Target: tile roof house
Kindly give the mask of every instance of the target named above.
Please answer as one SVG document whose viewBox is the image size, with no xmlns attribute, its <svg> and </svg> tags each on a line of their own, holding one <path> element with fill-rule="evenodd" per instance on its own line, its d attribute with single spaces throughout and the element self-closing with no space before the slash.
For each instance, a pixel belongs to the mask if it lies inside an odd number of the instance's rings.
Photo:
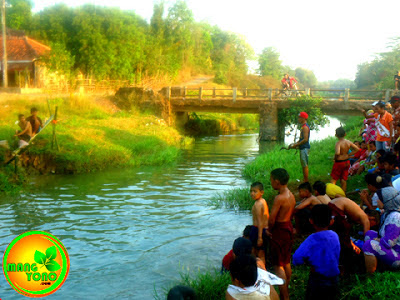
<svg viewBox="0 0 400 300">
<path fill-rule="evenodd" d="M 36 41 L 26 36 L 24 32 L 25 31 L 15 30 L 7 28 L 7 38 L 6 42 L 8 66 L 8 76 L 9 86 L 20 87 L 24 86 L 27 87 L 41 87 L 41 79 L 44 67 L 40 64 L 40 57 L 49 52 L 51 48 Z M 0 33 L 0 57 L 1 65 L 2 67 L 3 52 L 3 37 Z"/>
</svg>

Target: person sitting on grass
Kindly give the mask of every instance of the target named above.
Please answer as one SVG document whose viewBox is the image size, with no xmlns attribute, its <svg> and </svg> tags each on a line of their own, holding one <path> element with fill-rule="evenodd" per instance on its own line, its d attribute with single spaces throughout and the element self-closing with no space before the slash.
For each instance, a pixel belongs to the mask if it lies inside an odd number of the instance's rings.
<svg viewBox="0 0 400 300">
<path fill-rule="evenodd" d="M 324 182 L 320 181 L 316 181 L 313 186 L 314 192 L 314 194 L 321 204 L 325 204 L 328 205 L 331 200 L 331 199 L 327 194 L 326 189 L 326 185 Z"/>
<path fill-rule="evenodd" d="M 25 117 L 23 114 L 19 114 L 18 117 L 19 120 L 18 124 L 21 129 L 20 131 L 16 131 L 16 132 L 15 136 L 19 138 L 19 148 L 26 147 L 29 143 L 30 140 L 32 136 L 32 128 L 30 123 L 26 121 Z"/>
<path fill-rule="evenodd" d="M 359 150 L 359 148 L 351 142 L 345 139 L 346 133 L 343 127 L 336 128 L 336 137 L 339 139 L 335 146 L 335 162 L 332 169 L 331 174 L 331 183 L 334 184 L 340 179 L 342 191 L 346 192 L 348 175 L 350 165 L 349 158 L 351 155 Z M 351 148 L 352 152 L 348 153 Z"/>
<path fill-rule="evenodd" d="M 375 159 L 373 162 L 371 159 L 371 164 L 368 166 L 366 166 L 366 170 L 368 170 L 368 173 L 374 173 L 377 168 L 379 168 L 379 165 L 383 170 L 383 159 L 382 157 L 386 154 L 386 151 L 382 149 L 380 150 L 376 150 Z M 381 164 L 379 164 L 379 158 L 382 158 L 381 162 Z"/>
<path fill-rule="evenodd" d="M 268 231 L 271 237 L 271 259 L 275 274 L 286 282 L 281 286 L 279 286 L 281 299 L 289 299 L 289 292 L 288 288 L 292 272 L 291 271 L 290 259 L 293 242 L 293 228 L 291 220 L 296 202 L 293 195 L 287 186 L 289 179 L 289 175 L 287 171 L 282 168 L 272 170 L 270 177 L 271 185 L 273 189 L 278 191 L 280 193 L 275 197 L 268 223 Z"/>
<path fill-rule="evenodd" d="M 292 262 L 294 266 L 305 264 L 311 265 L 311 269 L 308 282 L 305 299 L 316 300 L 325 300 L 336 299 L 338 292 L 338 275 L 340 274 L 339 267 L 340 244 L 338 235 L 333 231 L 327 228 L 332 225 L 334 220 L 331 217 L 331 211 L 327 205 L 323 204 L 319 204 L 312 208 L 310 222 L 315 227 L 315 233 L 311 234 L 300 246 L 293 255 Z"/>
<path fill-rule="evenodd" d="M 359 142 L 353 144 L 360 148 L 358 151 L 353 154 L 349 156 L 350 164 L 352 165 L 356 162 L 364 159 L 368 156 L 366 154 L 367 148 L 367 144 L 363 141 Z"/>
<path fill-rule="evenodd" d="M 32 129 L 32 136 L 36 135 L 40 131 L 43 126 L 43 123 L 41 119 L 37 116 L 38 112 L 38 110 L 36 107 L 32 107 L 34 108 L 31 108 L 31 116 L 30 116 L 25 120 L 29 122 L 30 122 Z"/>
<path fill-rule="evenodd" d="M 368 273 L 374 273 L 378 265 L 378 261 L 388 268 L 395 269 L 400 269 L 400 196 L 399 192 L 388 184 L 384 178 L 375 174 L 366 174 L 365 179 L 368 185 L 368 189 L 372 192 L 376 192 L 379 198 L 378 205 L 385 210 L 381 218 L 381 224 L 378 232 L 374 231 L 368 231 L 365 235 L 365 242 L 363 247 L 366 269 Z"/>
<path fill-rule="evenodd" d="M 309 182 L 306 182 L 299 185 L 298 189 L 299 191 L 299 195 L 302 200 L 294 209 L 294 215 L 296 227 L 296 234 L 303 233 L 307 233 L 314 231 L 309 221 L 310 216 L 312 207 L 316 205 L 321 203 L 312 193 L 312 188 Z"/>
<path fill-rule="evenodd" d="M 356 175 L 354 174 L 360 175 L 364 170 L 368 170 L 373 167 L 376 163 L 376 146 L 374 141 L 370 141 L 369 144 L 369 149 L 366 153 L 366 158 L 363 160 L 361 159 L 357 162 L 353 164 L 349 170 L 349 174 L 352 175 Z"/>
<path fill-rule="evenodd" d="M 240 256 L 247 255 L 252 255 L 253 251 L 253 247 L 251 242 L 248 237 L 243 236 L 236 239 L 233 244 L 232 248 L 224 258 L 223 257 L 221 273 L 228 271 L 230 267 L 230 263 L 236 258 Z M 256 259 L 257 263 L 257 266 L 262 269 L 266 269 L 265 265 L 262 261 L 262 260 L 258 258 Z"/>
<path fill-rule="evenodd" d="M 391 153 L 386 153 L 384 157 L 384 165 L 385 173 L 391 175 L 392 177 L 398 175 L 399 175 L 399 169 L 396 167 L 397 163 L 397 158 L 395 154 Z"/>
<path fill-rule="evenodd" d="M 283 280 L 268 272 L 257 268 L 256 259 L 251 256 L 240 256 L 233 261 L 230 266 L 230 271 L 232 283 L 228 287 L 224 298 L 230 300 L 234 299 L 239 300 L 243 299 L 266 300 L 276 300 L 280 299 L 273 285 L 279 285 L 283 284 Z"/>
<path fill-rule="evenodd" d="M 364 234 L 370 229 L 370 224 L 368 216 L 365 213 L 355 202 L 345 197 L 340 197 L 332 200 L 328 205 L 331 209 L 334 218 L 334 222 L 330 229 L 334 231 L 338 234 L 339 238 L 341 251 L 340 256 L 340 264 L 343 272 L 348 273 L 354 273 L 361 268 L 362 268 L 363 260 L 360 254 L 361 250 L 353 243 L 350 237 L 350 233 L 352 225 L 350 221 L 362 225 Z"/>
<path fill-rule="evenodd" d="M 385 160 L 384 156 L 380 156 L 377 160 L 377 167 L 371 171 L 371 170 L 367 173 L 371 173 L 381 175 L 385 174 L 385 168 L 384 164 Z"/>
<path fill-rule="evenodd" d="M 254 182 L 251 186 L 250 192 L 251 198 L 255 201 L 252 210 L 253 225 L 250 232 L 250 239 L 253 245 L 254 249 L 254 254 L 258 257 L 265 263 L 265 254 L 268 247 L 268 237 L 266 231 L 268 227 L 269 211 L 268 206 L 266 202 L 263 198 L 264 189 L 263 184 L 259 182 Z"/>
</svg>

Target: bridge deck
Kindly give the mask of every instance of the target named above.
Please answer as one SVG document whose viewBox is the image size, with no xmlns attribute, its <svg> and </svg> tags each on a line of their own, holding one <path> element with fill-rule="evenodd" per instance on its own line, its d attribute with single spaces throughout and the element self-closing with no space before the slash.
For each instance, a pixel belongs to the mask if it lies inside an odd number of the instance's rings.
<svg viewBox="0 0 400 300">
<path fill-rule="evenodd" d="M 173 112 L 210 112 L 233 113 L 259 113 L 259 109 L 262 104 L 277 103 L 278 109 L 289 108 L 293 100 L 273 100 L 271 101 L 263 99 L 259 99 L 239 100 L 233 101 L 233 99 L 185 99 L 181 98 L 181 99 L 174 98 L 170 100 Z M 324 113 L 331 115 L 338 114 L 360 114 L 360 109 L 370 109 L 373 102 L 373 100 L 350 100 L 346 101 L 340 100 L 322 100 L 321 107 Z"/>
</svg>

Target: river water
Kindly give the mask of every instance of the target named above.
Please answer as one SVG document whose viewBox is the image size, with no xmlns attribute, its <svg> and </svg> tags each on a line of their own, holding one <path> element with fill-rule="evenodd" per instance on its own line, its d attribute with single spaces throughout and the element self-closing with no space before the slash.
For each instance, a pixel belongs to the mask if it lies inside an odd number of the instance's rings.
<svg viewBox="0 0 400 300">
<path fill-rule="evenodd" d="M 231 248 L 234 239 L 239 236 L 246 225 L 251 223 L 250 212 L 237 212 L 209 205 L 209 200 L 218 192 L 248 184 L 240 176 L 245 163 L 259 154 L 258 134 L 254 133 L 201 138 L 196 141 L 192 149 L 185 150 L 183 157 L 176 165 L 167 167 L 151 167 L 117 170 L 85 175 L 41 177 L 34 183 L 38 193 L 25 195 L 18 199 L 0 199 L 0 252 L 4 253 L 6 247 L 17 235 L 30 230 L 48 231 L 60 239 L 68 250 L 71 263 L 70 273 L 64 285 L 55 293 L 46 298 L 50 299 L 153 299 L 155 290 L 159 291 L 178 280 L 180 272 L 203 270 L 210 266 L 218 266 L 222 258 Z M 0 299 L 27 299 L 11 289 L 4 277 L 0 275 Z M 332 119 L 330 129 L 311 135 L 313 139 L 326 137 L 339 122 Z"/>
</svg>

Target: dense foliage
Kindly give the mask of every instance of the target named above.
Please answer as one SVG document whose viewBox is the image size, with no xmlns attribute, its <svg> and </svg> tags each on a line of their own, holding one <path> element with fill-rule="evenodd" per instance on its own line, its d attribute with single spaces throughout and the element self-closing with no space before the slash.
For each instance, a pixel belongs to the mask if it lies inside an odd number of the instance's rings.
<svg viewBox="0 0 400 300">
<path fill-rule="evenodd" d="M 64 4 L 57 4 L 33 14 L 31 0 L 9 0 L 7 10 L 7 25 L 12 28 L 25 30 L 28 35 L 51 46 L 53 51 L 46 60 L 51 69 L 67 74 L 81 72 L 86 78 L 101 79 L 123 79 L 139 83 L 145 75 L 150 77 L 165 76 L 173 79 L 181 72 L 216 74 L 216 81 L 220 83 L 236 82 L 247 73 L 247 61 L 253 54 L 251 47 L 239 36 L 203 22 L 196 22 L 185 1 L 179 0 L 167 9 L 163 2 L 159 2 L 154 5 L 153 15 L 149 23 L 134 12 L 115 8 L 95 6 L 90 4 L 72 8 Z"/>
</svg>

